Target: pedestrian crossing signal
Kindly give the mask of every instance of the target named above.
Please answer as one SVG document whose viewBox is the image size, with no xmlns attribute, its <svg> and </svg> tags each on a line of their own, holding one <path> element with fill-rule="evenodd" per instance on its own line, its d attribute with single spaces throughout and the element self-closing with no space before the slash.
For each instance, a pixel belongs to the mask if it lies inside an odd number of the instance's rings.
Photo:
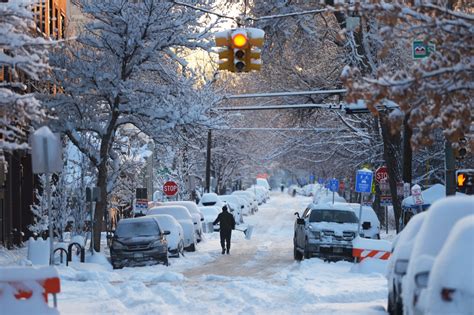
<svg viewBox="0 0 474 315">
<path fill-rule="evenodd" d="M 456 191 L 464 193 L 470 195 L 474 195 L 474 169 L 463 169 L 465 170 L 460 170 L 456 171 Z"/>
</svg>

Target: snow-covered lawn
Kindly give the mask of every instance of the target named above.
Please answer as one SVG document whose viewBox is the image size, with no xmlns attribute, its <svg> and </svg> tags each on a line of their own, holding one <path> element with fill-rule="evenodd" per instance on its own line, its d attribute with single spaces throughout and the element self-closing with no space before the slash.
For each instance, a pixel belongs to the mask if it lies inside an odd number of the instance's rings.
<svg viewBox="0 0 474 315">
<path fill-rule="evenodd" d="M 291 197 L 286 194 L 274 193 L 268 203 L 262 206 L 254 216 L 245 217 L 246 223 L 254 225 L 252 240 L 246 240 L 242 232 L 233 231 L 231 255 L 221 255 L 218 233 L 206 234 L 206 240 L 200 243 L 196 253 L 187 253 L 186 257 L 170 260 L 171 266 L 167 267 L 160 265 L 113 270 L 105 261 L 101 261 L 101 255 L 96 255 L 96 263 L 74 263 L 68 267 L 59 267 L 62 291 L 59 295 L 59 309 L 62 314 L 295 314 L 303 313 L 322 314 L 384 314 L 387 294 L 386 280 L 381 273 L 367 272 L 368 267 L 383 273 L 384 264 L 369 264 L 363 268 L 355 268 L 350 262 L 326 263 L 318 259 L 305 260 L 299 263 L 293 260 L 293 238 L 294 211 L 303 209 L 310 201 L 310 197 Z M 355 271 L 364 270 L 364 274 Z"/>
</svg>

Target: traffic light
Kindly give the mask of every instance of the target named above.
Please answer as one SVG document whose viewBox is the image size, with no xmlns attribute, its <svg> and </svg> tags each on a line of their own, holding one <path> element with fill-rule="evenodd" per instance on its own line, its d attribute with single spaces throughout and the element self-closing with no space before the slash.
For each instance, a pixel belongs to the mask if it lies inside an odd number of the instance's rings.
<svg viewBox="0 0 474 315">
<path fill-rule="evenodd" d="M 264 30 L 253 28 L 240 28 L 238 29 L 229 30 L 217 33 L 215 39 L 216 46 L 223 47 L 218 51 L 219 57 L 219 70 L 227 70 L 233 72 L 249 72 L 252 70 L 261 70 L 261 48 L 264 42 Z"/>
<path fill-rule="evenodd" d="M 456 171 L 456 191 L 464 193 L 470 195 L 474 195 L 474 169 L 464 169 Z"/>
<path fill-rule="evenodd" d="M 247 32 L 241 29 L 236 29 L 232 34 L 232 48 L 233 48 L 235 72 L 241 72 L 246 71 L 247 61 L 247 56 L 249 45 L 249 41 L 247 36 Z"/>
<path fill-rule="evenodd" d="M 468 142 L 466 138 L 463 137 L 459 139 L 459 140 L 454 151 L 454 154 L 457 160 L 463 160 L 466 156 L 468 152 L 468 150 L 467 146 Z"/>
</svg>

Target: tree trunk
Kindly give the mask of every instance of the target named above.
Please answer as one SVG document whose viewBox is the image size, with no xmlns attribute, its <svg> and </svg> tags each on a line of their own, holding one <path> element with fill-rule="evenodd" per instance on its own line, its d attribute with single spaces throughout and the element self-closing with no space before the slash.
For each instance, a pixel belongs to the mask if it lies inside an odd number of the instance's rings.
<svg viewBox="0 0 474 315">
<path fill-rule="evenodd" d="M 412 154 L 413 156 L 411 145 L 412 130 L 408 123 L 410 117 L 410 113 L 405 115 L 403 126 L 404 127 L 403 136 L 403 182 L 411 184 L 412 180 Z"/>
<path fill-rule="evenodd" d="M 400 166 L 398 162 L 400 158 L 401 141 L 401 137 L 399 132 L 391 134 L 387 113 L 380 113 L 380 121 L 381 127 L 384 146 L 384 159 L 387 166 L 389 183 L 396 224 L 397 234 L 399 231 L 399 227 L 398 223 L 402 213 L 401 204 L 397 194 L 397 184 L 400 179 Z"/>
</svg>

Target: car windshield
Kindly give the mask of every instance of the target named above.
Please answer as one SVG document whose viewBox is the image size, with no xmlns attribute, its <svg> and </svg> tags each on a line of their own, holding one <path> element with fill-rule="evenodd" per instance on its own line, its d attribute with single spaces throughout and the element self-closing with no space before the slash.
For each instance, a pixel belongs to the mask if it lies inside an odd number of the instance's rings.
<svg viewBox="0 0 474 315">
<path fill-rule="evenodd" d="M 358 219 L 354 212 L 350 211 L 340 210 L 313 210 L 310 215 L 309 222 L 325 222 L 346 223 L 358 223 Z"/>
<path fill-rule="evenodd" d="M 115 233 L 119 237 L 125 237 L 123 238 L 142 236 L 155 236 L 160 233 L 158 225 L 152 221 L 141 221 L 137 222 L 124 222 L 119 224 Z"/>
<path fill-rule="evenodd" d="M 212 206 L 216 204 L 216 202 L 214 201 L 210 202 L 204 202 L 202 203 L 204 207 L 205 206 Z"/>
</svg>

